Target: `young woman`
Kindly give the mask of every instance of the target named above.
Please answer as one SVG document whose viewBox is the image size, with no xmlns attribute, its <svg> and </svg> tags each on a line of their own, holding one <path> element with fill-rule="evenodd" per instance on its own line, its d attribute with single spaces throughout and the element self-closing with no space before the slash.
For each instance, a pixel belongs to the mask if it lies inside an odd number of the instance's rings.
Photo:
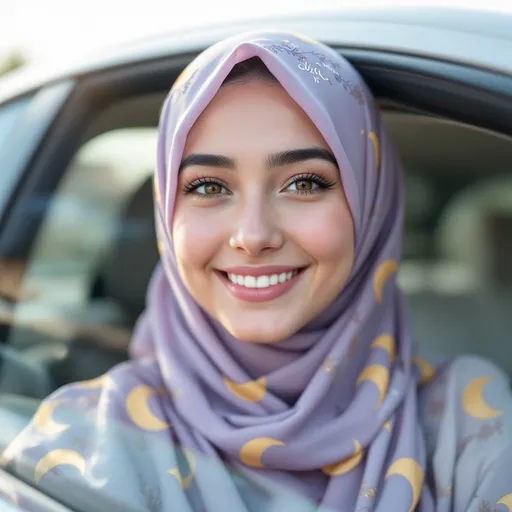
<svg viewBox="0 0 512 512">
<path fill-rule="evenodd" d="M 147 307 L 134 333 L 131 360 L 116 367 L 98 380 L 66 386 L 46 399 L 31 424 L 4 453 L 4 463 L 31 482 L 85 510 L 152 510 L 201 511 L 301 511 L 311 510 L 401 512 L 512 510 L 512 402 L 506 375 L 489 362 L 469 356 L 447 361 L 423 359 L 414 349 L 405 300 L 395 281 L 400 259 L 403 213 L 402 171 L 371 94 L 358 73 L 332 49 L 297 34 L 253 33 L 228 39 L 203 52 L 176 81 L 162 110 L 155 181 L 155 213 L 161 260 L 148 290 Z"/>
</svg>

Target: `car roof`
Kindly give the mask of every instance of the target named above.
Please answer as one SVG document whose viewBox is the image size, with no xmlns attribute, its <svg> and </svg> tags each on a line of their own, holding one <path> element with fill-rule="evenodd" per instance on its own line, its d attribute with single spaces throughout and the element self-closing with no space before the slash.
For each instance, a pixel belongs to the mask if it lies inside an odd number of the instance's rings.
<svg viewBox="0 0 512 512">
<path fill-rule="evenodd" d="M 81 76 L 111 68 L 179 54 L 199 52 L 219 40 L 237 33 L 258 30 L 278 30 L 299 32 L 332 45 L 343 47 L 396 52 L 427 57 L 490 69 L 507 74 L 512 74 L 512 12 L 495 12 L 482 9 L 458 9 L 438 7 L 389 7 L 376 9 L 344 9 L 306 14 L 284 15 L 279 17 L 263 18 L 220 24 L 199 26 L 119 45 L 88 56 L 78 58 L 69 63 L 63 62 L 51 66 L 46 63 L 28 65 L 0 80 L 0 103 L 49 83 L 67 78 Z"/>
</svg>

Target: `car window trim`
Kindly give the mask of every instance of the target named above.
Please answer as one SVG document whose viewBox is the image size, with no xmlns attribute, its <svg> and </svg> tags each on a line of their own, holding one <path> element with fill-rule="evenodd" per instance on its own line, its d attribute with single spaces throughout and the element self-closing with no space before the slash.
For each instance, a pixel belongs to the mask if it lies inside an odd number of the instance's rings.
<svg viewBox="0 0 512 512">
<path fill-rule="evenodd" d="M 6 210 L 15 188 L 35 151 L 41 142 L 50 125 L 54 120 L 57 113 L 69 95 L 73 85 L 73 80 L 68 80 L 42 88 L 33 94 L 32 98 L 15 123 L 12 131 L 3 145 L 0 157 L 2 168 L 2 185 L 0 189 L 0 231 L 2 228 L 2 221 L 6 216 Z"/>
</svg>

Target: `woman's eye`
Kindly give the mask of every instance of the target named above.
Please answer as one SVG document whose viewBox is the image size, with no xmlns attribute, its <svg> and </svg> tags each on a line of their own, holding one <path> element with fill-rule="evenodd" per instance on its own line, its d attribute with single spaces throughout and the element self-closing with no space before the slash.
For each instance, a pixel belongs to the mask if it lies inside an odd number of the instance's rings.
<svg viewBox="0 0 512 512">
<path fill-rule="evenodd" d="M 217 184 L 219 183 L 206 183 L 203 185 L 199 185 L 199 187 L 197 187 L 195 191 L 199 194 L 203 194 L 207 196 L 214 196 L 220 194 L 226 190 L 224 186 Z"/>
<path fill-rule="evenodd" d="M 228 191 L 226 187 L 218 183 L 214 182 L 204 182 L 197 185 L 193 185 L 189 191 L 201 196 L 212 196 L 226 194 Z"/>
<path fill-rule="evenodd" d="M 291 190 L 293 192 L 310 192 L 315 190 L 320 187 L 317 183 L 310 179 L 300 179 L 291 183 L 287 188 L 287 190 Z"/>
</svg>

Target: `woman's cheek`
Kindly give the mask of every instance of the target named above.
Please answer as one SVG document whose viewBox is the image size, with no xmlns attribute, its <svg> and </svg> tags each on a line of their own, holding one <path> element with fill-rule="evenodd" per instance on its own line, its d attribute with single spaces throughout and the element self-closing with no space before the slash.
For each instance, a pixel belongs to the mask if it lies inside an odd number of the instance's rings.
<svg viewBox="0 0 512 512">
<path fill-rule="evenodd" d="M 182 268 L 187 268 L 191 270 L 202 270 L 211 263 L 217 252 L 222 244 L 224 230 L 222 221 L 218 215 L 210 214 L 204 208 L 191 208 L 176 212 L 173 224 L 173 236 L 174 248 L 177 260 Z"/>
<path fill-rule="evenodd" d="M 342 259 L 353 258 L 355 244 L 353 222 L 350 212 L 345 203 L 336 201 L 332 203 L 327 202 L 310 205 L 307 212 L 302 212 L 299 217 L 297 212 L 289 219 L 290 231 L 294 233 L 293 237 L 295 241 L 311 258 L 319 263 L 326 262 L 338 262 Z"/>
</svg>

